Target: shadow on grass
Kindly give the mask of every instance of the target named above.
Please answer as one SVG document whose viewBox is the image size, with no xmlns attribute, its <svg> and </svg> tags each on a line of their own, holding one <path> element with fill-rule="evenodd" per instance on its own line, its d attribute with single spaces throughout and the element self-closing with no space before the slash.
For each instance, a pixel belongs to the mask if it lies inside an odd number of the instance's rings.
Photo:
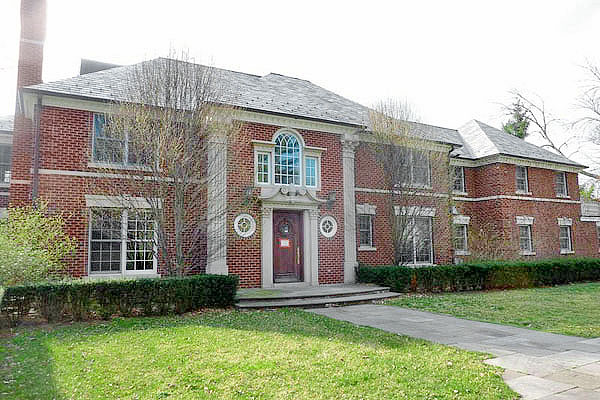
<svg viewBox="0 0 600 400">
<path fill-rule="evenodd" d="M 19 399 L 63 399 L 72 397 L 72 393 L 62 393 L 55 381 L 56 367 L 52 358 L 52 347 L 58 344 L 74 346 L 102 341 L 107 335 L 146 331 L 167 331 L 175 333 L 177 328 L 197 326 L 221 329 L 250 331 L 260 333 L 275 333 L 285 335 L 309 337 L 371 346 L 397 349 L 423 341 L 395 335 L 372 328 L 357 326 L 318 315 L 295 310 L 283 310 L 274 312 L 239 312 L 235 311 L 217 312 L 210 312 L 193 316 L 179 316 L 144 318 L 118 318 L 111 321 L 99 323 L 81 323 L 43 328 L 23 328 L 17 336 L 4 342 L 9 346 L 3 352 L 2 361 L 13 360 L 19 364 L 6 363 L 7 367 L 0 370 L 0 377 L 4 379 L 11 374 L 16 381 L 4 388 L 1 392 Z M 29 383 L 41 388 L 38 394 L 32 395 L 30 390 L 22 390 L 19 385 L 25 385 Z"/>
</svg>

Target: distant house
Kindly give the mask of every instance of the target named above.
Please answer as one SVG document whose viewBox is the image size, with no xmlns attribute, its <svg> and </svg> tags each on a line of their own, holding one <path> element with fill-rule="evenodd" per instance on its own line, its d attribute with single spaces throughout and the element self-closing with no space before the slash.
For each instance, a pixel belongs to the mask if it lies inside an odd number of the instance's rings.
<svg viewBox="0 0 600 400">
<path fill-rule="evenodd" d="M 369 131 L 369 109 L 305 80 L 274 74 L 263 76 L 220 70 L 220 74 L 232 92 L 229 102 L 240 110 L 237 115 L 244 128 L 235 154 L 225 147 L 220 154 L 227 162 L 226 179 L 219 183 L 228 204 L 227 216 L 216 228 L 226 233 L 224 253 L 204 255 L 194 272 L 238 275 L 243 287 L 258 287 L 302 283 L 312 285 L 354 282 L 357 263 L 390 264 L 394 259 L 391 221 L 406 212 L 402 206 L 388 207 L 388 193 L 381 180 L 384 166 L 377 163 L 368 147 L 373 134 Z M 414 195 L 427 204 L 419 215 L 411 217 L 410 245 L 403 250 L 404 263 L 412 267 L 468 261 L 475 241 L 470 232 L 492 233 L 501 239 L 495 250 L 503 257 L 530 259 L 573 256 L 599 256 L 598 216 L 582 215 L 577 173 L 586 167 L 473 119 L 457 130 L 414 123 L 414 133 L 421 140 L 414 142 L 409 165 Z M 133 245 L 138 213 L 116 210 L 102 212 L 111 202 L 91 190 L 94 180 L 119 179 L 119 172 L 128 167 L 125 142 L 117 143 L 122 150 L 121 161 L 108 166 L 115 171 L 109 175 L 104 168 L 109 158 L 102 152 L 104 115 L 110 103 L 122 99 L 130 66 L 84 65 L 80 76 L 43 84 L 41 78 L 43 46 L 43 15 L 29 12 L 24 20 L 21 59 L 19 63 L 20 111 L 16 118 L 12 178 L 10 196 L 13 204 L 28 204 L 36 195 L 48 199 L 52 208 L 67 213 L 69 234 L 78 239 L 78 252 L 69 268 L 72 276 L 158 276 L 164 273 L 163 266 Z M 255 204 L 241 206 L 239 199 L 248 191 L 260 200 Z M 38 6 L 43 1 L 23 0 L 25 9 L 31 4 Z M 209 201 L 203 207 L 209 214 L 214 206 Z M 159 58 L 145 63 L 164 62 Z M 431 179 L 436 173 L 443 179 Z"/>
</svg>

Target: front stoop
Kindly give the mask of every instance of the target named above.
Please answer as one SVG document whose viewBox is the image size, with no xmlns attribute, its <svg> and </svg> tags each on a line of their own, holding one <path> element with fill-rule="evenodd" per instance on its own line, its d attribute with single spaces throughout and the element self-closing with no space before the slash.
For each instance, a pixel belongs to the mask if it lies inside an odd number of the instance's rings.
<svg viewBox="0 0 600 400">
<path fill-rule="evenodd" d="M 389 287 L 366 285 L 350 284 L 348 285 L 327 285 L 315 287 L 295 288 L 260 289 L 254 290 L 240 290 L 238 297 L 236 307 L 239 309 L 269 309 L 289 307 L 306 308 L 339 306 L 353 304 L 369 303 L 398 297 L 401 294 L 391 292 Z"/>
</svg>

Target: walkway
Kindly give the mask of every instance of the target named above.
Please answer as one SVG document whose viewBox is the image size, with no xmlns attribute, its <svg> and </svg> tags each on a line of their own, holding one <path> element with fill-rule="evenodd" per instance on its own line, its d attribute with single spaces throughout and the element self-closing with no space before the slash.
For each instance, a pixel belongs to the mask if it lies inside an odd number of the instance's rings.
<svg viewBox="0 0 600 400">
<path fill-rule="evenodd" d="M 600 400 L 600 338 L 590 339 L 553 334 L 514 327 L 460 319 L 453 317 L 397 307 L 366 304 L 353 306 L 315 309 L 309 311 L 336 319 L 350 322 L 359 325 L 375 327 L 387 331 L 449 345 L 467 350 L 484 352 L 494 354 L 496 358 L 488 359 L 486 363 L 505 368 L 504 379 L 511 388 L 522 395 L 524 399 Z"/>
</svg>

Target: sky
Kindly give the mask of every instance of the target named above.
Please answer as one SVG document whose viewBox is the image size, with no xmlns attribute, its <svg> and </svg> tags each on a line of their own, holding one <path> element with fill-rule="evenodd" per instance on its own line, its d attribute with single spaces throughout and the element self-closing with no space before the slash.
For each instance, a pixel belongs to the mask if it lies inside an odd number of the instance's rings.
<svg viewBox="0 0 600 400">
<path fill-rule="evenodd" d="M 543 98 L 547 106 L 557 116 L 568 118 L 576 114 L 575 101 L 584 84 L 585 74 L 581 66 L 588 62 L 600 63 L 600 0 L 526 1 L 432 1 L 350 1 L 267 1 L 101 0 L 49 0 L 43 79 L 51 81 L 77 75 L 81 57 L 124 65 L 168 54 L 170 49 L 187 49 L 197 61 L 223 68 L 260 75 L 273 72 L 309 80 L 325 88 L 368 106 L 389 98 L 405 100 L 412 104 L 422 122 L 456 129 L 471 119 L 478 119 L 497 127 L 506 119 L 501 105 L 510 102 L 509 91 L 515 89 Z M 0 115 L 13 113 L 20 23 L 19 14 L 20 0 L 0 0 Z"/>
</svg>

